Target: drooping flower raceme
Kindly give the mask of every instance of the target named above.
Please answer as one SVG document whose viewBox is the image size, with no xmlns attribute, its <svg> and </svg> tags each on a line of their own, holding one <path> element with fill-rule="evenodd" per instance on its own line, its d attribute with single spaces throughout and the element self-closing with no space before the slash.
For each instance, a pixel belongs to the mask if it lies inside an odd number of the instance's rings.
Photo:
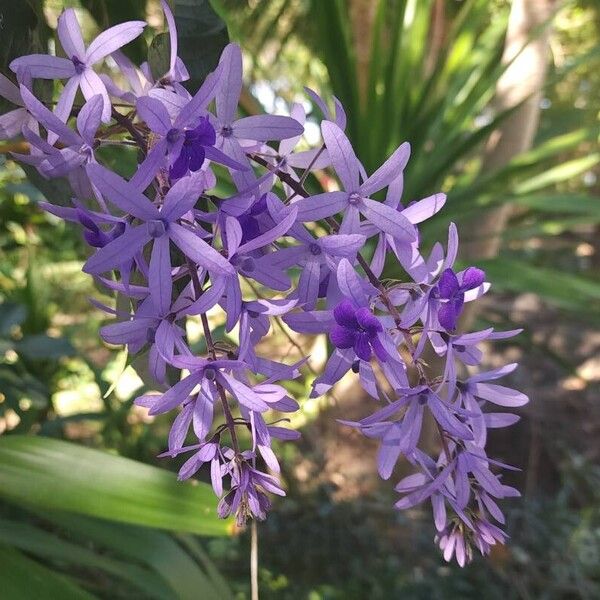
<svg viewBox="0 0 600 600">
<path fill-rule="evenodd" d="M 155 82 L 146 64 L 135 68 L 118 49 L 141 33 L 145 23 L 128 23 L 109 29 L 85 47 L 73 9 L 66 10 L 59 19 L 58 34 L 67 58 L 33 55 L 12 62 L 16 82 L 0 77 L 0 93 L 17 106 L 0 120 L 0 133 L 4 138 L 21 133 L 30 144 L 30 154 L 15 157 L 34 165 L 44 177 L 68 177 L 73 189 L 72 206 L 42 204 L 51 213 L 80 225 L 93 252 L 83 267 L 98 283 L 128 300 L 130 310 L 103 308 L 118 319 L 100 330 L 107 343 L 127 345 L 130 353 L 146 353 L 155 391 L 135 400 L 152 415 L 175 413 L 164 456 L 187 455 L 178 477 L 188 479 L 200 469 L 209 468 L 221 518 L 234 514 L 240 526 L 249 518 L 265 519 L 271 505 L 270 495 L 285 495 L 272 440 L 294 440 L 300 435 L 282 424 L 300 405 L 286 392 L 285 381 L 299 377 L 306 357 L 293 365 L 261 354 L 259 344 L 278 319 L 299 334 L 327 334 L 333 350 L 322 373 L 312 382 L 312 398 L 328 392 L 347 372 L 355 372 L 362 387 L 379 405 L 359 421 L 342 421 L 379 443 L 377 470 L 389 480 L 402 456 L 415 470 L 396 485 L 399 511 L 430 501 L 439 545 L 445 558 L 465 565 L 476 549 L 484 554 L 507 538 L 501 529 L 505 518 L 496 501 L 519 493 L 502 481 L 500 471 L 510 467 L 486 456 L 487 430 L 513 425 L 519 418 L 506 410 L 526 404 L 525 395 L 493 382 L 513 371 L 515 364 L 482 373 L 466 372 L 482 363 L 481 342 L 509 337 L 519 332 L 457 331 L 463 306 L 488 291 L 484 272 L 473 266 L 461 271 L 454 267 L 459 243 L 455 225 L 450 224 L 447 248 L 436 242 L 427 256 L 422 250 L 418 224 L 439 212 L 446 198 L 438 193 L 405 206 L 401 200 L 403 173 L 411 152 L 403 143 L 373 174 L 366 173 L 344 131 L 347 116 L 338 100 L 334 115 L 318 95 L 306 90 L 322 116 L 322 145 L 297 152 L 306 116 L 300 104 L 292 106 L 291 117 L 266 115 L 237 118 L 238 103 L 242 87 L 242 55 L 236 44 L 227 45 L 216 69 L 192 95 L 180 83 L 189 77 L 177 53 L 176 21 L 163 0 L 171 42 L 170 70 Z M 100 144 L 136 145 L 140 164 L 125 178 L 98 160 Z M 308 172 L 332 167 L 343 189 L 311 195 L 302 186 Z M 67 80 L 54 111 L 35 98 L 31 83 L 36 78 Z M 190 317 L 201 320 L 206 352 L 196 355 L 187 339 L 185 323 Z M 422 447 L 423 422 L 429 415 L 439 435 L 439 450 L 430 456 Z M 92 69 L 110 54 L 129 89 Z M 387 255 L 403 267 L 405 280 L 388 282 L 379 279 Z M 227 198 L 217 197 L 215 164 L 237 192 Z M 222 340 L 211 327 L 207 311 L 221 311 L 229 337 Z M 428 345 L 445 363 L 438 373 L 421 358 Z M 361 252 L 370 239 L 377 247 L 370 264 Z M 86 101 L 83 106 L 72 107 L 79 86 Z M 387 189 L 385 202 L 372 198 Z"/>
</svg>

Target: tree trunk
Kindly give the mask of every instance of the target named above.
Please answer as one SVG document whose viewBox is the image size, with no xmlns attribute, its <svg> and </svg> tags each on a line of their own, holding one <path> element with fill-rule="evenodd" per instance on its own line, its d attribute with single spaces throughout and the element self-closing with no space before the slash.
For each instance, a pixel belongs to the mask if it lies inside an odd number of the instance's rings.
<svg viewBox="0 0 600 600">
<path fill-rule="evenodd" d="M 508 164 L 514 157 L 530 148 L 538 127 L 542 89 L 549 60 L 549 42 L 550 28 L 546 27 L 545 31 L 529 43 L 499 79 L 493 106 L 502 111 L 528 98 L 491 136 L 486 147 L 483 161 L 482 172 L 494 171 Z M 509 63 L 526 43 L 532 32 L 550 18 L 554 4 L 554 0 L 514 0 L 511 7 L 502 62 Z M 500 249 L 502 235 L 511 213 L 511 205 L 505 204 L 498 208 L 492 209 L 474 219 L 466 229 L 471 239 L 463 245 L 463 257 L 471 259 L 494 258 Z"/>
</svg>

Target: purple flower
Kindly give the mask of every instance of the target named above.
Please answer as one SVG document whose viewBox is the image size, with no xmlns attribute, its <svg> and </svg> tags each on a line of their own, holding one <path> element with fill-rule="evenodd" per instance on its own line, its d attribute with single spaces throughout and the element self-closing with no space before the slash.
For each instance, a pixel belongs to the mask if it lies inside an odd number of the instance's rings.
<svg viewBox="0 0 600 600">
<path fill-rule="evenodd" d="M 416 239 L 416 230 L 410 221 L 396 210 L 383 203 L 372 200 L 370 196 L 388 185 L 402 171 L 408 160 L 411 147 L 406 143 L 399 147 L 380 168 L 361 184 L 361 166 L 348 139 L 343 132 L 336 124 L 326 121 L 322 125 L 322 134 L 332 163 L 341 181 L 345 191 L 325 193 L 301 199 L 297 203 L 299 211 L 298 216 L 299 221 L 312 221 L 322 219 L 343 212 L 344 216 L 340 233 L 359 233 L 360 215 L 380 230 L 399 240 L 411 241 Z"/>
<path fill-rule="evenodd" d="M 100 165 L 90 164 L 86 170 L 93 183 L 107 199 L 126 212 L 140 220 L 142 224 L 129 227 L 121 236 L 99 250 L 84 265 L 84 271 L 96 274 L 117 268 L 140 252 L 147 243 L 152 243 L 149 278 L 151 294 L 159 312 L 166 313 L 170 305 L 172 284 L 170 249 L 170 240 L 190 259 L 209 271 L 224 274 L 233 273 L 232 267 L 217 251 L 201 239 L 197 234 L 178 222 L 181 217 L 191 210 L 203 188 L 201 180 L 190 178 L 182 179 L 170 189 L 160 210 L 133 185 Z"/>
<path fill-rule="evenodd" d="M 216 71 L 210 74 L 194 96 L 188 99 L 173 92 L 162 91 L 159 96 L 158 89 L 154 96 L 144 96 L 139 98 L 137 102 L 138 113 L 153 133 L 157 136 L 159 141 L 153 145 L 151 153 L 161 156 L 167 154 L 172 178 L 179 179 L 189 171 L 197 171 L 201 168 L 205 158 L 221 163 L 235 170 L 243 170 L 249 168 L 246 163 L 236 162 L 215 147 L 216 133 L 208 118 L 206 107 L 214 98 L 222 71 L 222 67 L 218 67 Z M 175 103 L 175 115 L 173 119 L 166 106 Z"/>
<path fill-rule="evenodd" d="M 438 282 L 437 289 L 439 298 L 444 301 L 438 311 L 438 319 L 440 324 L 446 329 L 452 331 L 456 328 L 458 317 L 460 316 L 465 299 L 465 292 L 476 289 L 483 284 L 485 277 L 485 272 L 475 267 L 470 267 L 462 273 L 460 282 L 453 270 L 449 268 L 444 270 Z"/>
<path fill-rule="evenodd" d="M 227 449 L 224 454 L 228 461 L 222 468 L 230 475 L 232 484 L 230 490 L 221 500 L 218 507 L 218 514 L 223 518 L 232 514 L 236 515 L 236 522 L 240 527 L 244 525 L 248 518 L 255 518 L 263 521 L 272 506 L 266 492 L 285 497 L 285 493 L 274 476 L 262 472 L 250 465 L 249 461 L 252 456 L 251 452 L 246 452 L 242 455 L 245 460 L 238 461 L 231 450 Z"/>
<path fill-rule="evenodd" d="M 23 133 L 29 142 L 44 154 L 43 160 L 40 155 L 36 155 L 36 160 L 42 173 L 49 177 L 61 177 L 80 167 L 95 161 L 94 152 L 96 131 L 100 127 L 103 100 L 100 95 L 93 96 L 80 110 L 77 117 L 77 133 L 71 129 L 37 99 L 25 86 L 21 85 L 20 89 L 22 98 L 28 110 L 45 129 L 56 134 L 56 139 L 66 147 L 59 149 L 50 145 L 27 127 L 23 128 Z"/>
<path fill-rule="evenodd" d="M 178 56 L 175 22 L 166 0 L 161 1 L 168 25 L 171 49 L 168 71 L 155 81 L 147 64 L 135 67 L 118 49 L 141 32 L 144 23 L 132 22 L 107 30 L 85 49 L 73 9 L 66 10 L 59 19 L 58 34 L 68 58 L 34 55 L 13 61 L 21 88 L 0 76 L 0 93 L 19 107 L 0 118 L 0 136 L 22 134 L 32 147 L 29 156 L 13 155 L 48 178 L 66 176 L 73 191 L 72 206 L 41 204 L 46 211 L 82 226 L 84 239 L 96 250 L 83 267 L 108 289 L 126 299 L 129 308 L 112 308 L 92 299 L 94 305 L 119 319 L 100 330 L 107 343 L 126 344 L 130 355 L 147 353 L 149 370 L 161 391 L 142 395 L 134 401 L 155 416 L 174 410 L 166 457 L 191 452 L 178 477 L 186 480 L 208 464 L 221 518 L 234 514 L 240 526 L 249 518 L 264 519 L 270 507 L 269 494 L 285 495 L 278 478 L 280 465 L 271 440 L 295 440 L 299 434 L 279 426 L 282 414 L 299 410 L 298 402 L 288 395 L 285 382 L 299 377 L 307 355 L 290 364 L 261 353 L 276 318 L 296 332 L 310 335 L 327 333 L 334 347 L 321 374 L 312 381 L 311 398 L 326 393 L 349 372 L 356 374 L 363 389 L 380 405 L 359 421 L 340 421 L 379 442 L 377 468 L 382 478 L 390 479 L 401 456 L 417 470 L 397 484 L 400 511 L 430 500 L 439 544 L 445 558 L 466 565 L 477 548 L 484 554 L 506 538 L 497 525 L 506 520 L 496 500 L 519 495 L 516 489 L 504 484 L 502 470 L 514 468 L 486 455 L 487 430 L 515 424 L 519 416 L 493 407 L 519 408 L 529 400 L 524 394 L 494 382 L 517 366 L 511 365 L 462 377 L 465 369 L 482 363 L 481 343 L 511 337 L 515 332 L 478 331 L 458 334 L 454 331 L 464 303 L 478 298 L 490 288 L 481 269 L 453 270 L 459 244 L 455 225 L 449 227 L 447 248 L 436 242 L 427 256 L 423 255 L 418 225 L 438 212 L 446 201 L 443 193 L 403 206 L 403 172 L 411 150 L 403 143 L 369 178 L 344 131 L 347 116 L 337 99 L 334 115 L 316 93 L 306 90 L 326 120 L 321 123 L 324 145 L 295 153 L 306 117 L 301 104 L 293 105 L 290 117 L 265 115 L 236 118 L 242 84 L 242 56 L 238 45 L 227 45 L 216 68 L 193 96 L 179 84 L 189 76 Z M 95 149 L 103 143 L 136 145 L 145 157 L 128 181 L 101 164 Z M 311 195 L 303 185 L 310 171 L 332 163 L 344 191 Z M 35 98 L 28 87 L 32 77 L 67 80 L 54 113 Z M 132 91 L 121 90 L 108 73 L 97 76 L 91 66 L 111 53 Z M 136 106 L 113 127 L 104 127 L 111 110 L 108 92 Z M 186 337 L 186 318 L 199 315 L 206 349 L 197 353 Z M 393 254 L 407 273 L 400 283 L 380 279 L 388 254 Z M 421 449 L 423 423 L 429 413 L 440 439 L 433 453 Z M 445 359 L 443 369 L 420 358 L 428 345 Z M 368 238 L 377 243 L 370 266 L 361 253 Z M 88 101 L 78 111 L 71 110 L 78 86 Z M 224 198 L 218 190 L 232 183 L 238 191 Z M 227 335 L 210 327 L 218 313 Z M 217 181 L 211 162 L 227 166 Z M 250 157 L 265 167 L 263 174 L 250 168 Z M 371 197 L 387 187 L 384 203 Z M 327 233 L 316 223 L 326 218 Z M 277 150 L 265 143 L 280 140 Z M 214 99 L 216 116 L 208 112 Z"/>
<path fill-rule="evenodd" d="M 125 45 L 140 35 L 147 24 L 142 21 L 133 21 L 114 26 L 99 34 L 86 50 L 74 9 L 65 9 L 58 20 L 58 37 L 68 58 L 64 58 L 38 54 L 17 58 L 11 62 L 10 67 L 20 78 L 24 75 L 35 78 L 52 79 L 68 79 L 64 87 L 55 112 L 64 122 L 70 113 L 77 90 L 80 87 L 85 98 L 89 100 L 97 93 L 103 97 L 102 121 L 109 122 L 111 113 L 111 103 L 105 85 L 91 67 L 119 48 Z"/>
<path fill-rule="evenodd" d="M 236 119 L 237 107 L 242 88 L 242 59 L 240 46 L 230 43 L 224 50 L 221 56 L 220 65 L 223 69 L 223 74 L 216 97 L 216 117 L 213 121 L 217 136 L 217 147 L 236 162 L 249 167 L 248 161 L 241 143 L 247 140 L 254 142 L 262 142 L 292 138 L 302 134 L 305 128 L 299 123 L 290 117 L 271 115 L 257 115 Z M 252 187 L 255 182 L 251 171 L 232 172 L 232 177 L 240 190 Z"/>
<path fill-rule="evenodd" d="M 349 300 L 345 299 L 335 307 L 333 312 L 336 323 L 331 330 L 329 336 L 335 347 L 342 349 L 352 348 L 360 360 L 370 361 L 373 351 L 379 360 L 384 362 L 388 359 L 388 355 L 379 338 L 380 333 L 384 330 L 381 323 L 373 313 L 366 307 L 355 308 Z"/>
<path fill-rule="evenodd" d="M 214 129 L 208 120 L 204 117 L 200 117 L 200 123 L 193 129 L 189 129 L 185 130 L 183 144 L 179 155 L 171 167 L 169 173 L 172 180 L 178 179 L 182 177 L 189 171 L 195 172 L 199 170 L 204 162 L 207 146 L 214 146 L 216 139 L 216 135 Z"/>
<path fill-rule="evenodd" d="M 0 115 L 0 139 L 10 139 L 20 134 L 24 126 L 37 131 L 37 122 L 34 117 L 30 114 L 26 108 L 19 88 L 5 76 L 0 73 L 0 96 L 20 107 Z"/>
</svg>

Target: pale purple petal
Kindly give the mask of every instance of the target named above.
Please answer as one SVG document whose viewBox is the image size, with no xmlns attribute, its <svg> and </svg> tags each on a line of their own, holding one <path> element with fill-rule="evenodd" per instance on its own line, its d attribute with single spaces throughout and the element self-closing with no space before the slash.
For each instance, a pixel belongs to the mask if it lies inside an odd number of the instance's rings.
<svg viewBox="0 0 600 600">
<path fill-rule="evenodd" d="M 438 193 L 416 202 L 401 211 L 403 216 L 407 218 L 412 224 L 417 224 L 422 222 L 436 214 L 444 205 L 446 201 L 446 195 L 442 193 Z"/>
<path fill-rule="evenodd" d="M 202 171 L 198 171 L 180 179 L 170 188 L 165 198 L 161 215 L 169 221 L 174 221 L 188 213 L 195 205 L 200 195 L 205 190 L 205 176 Z"/>
<path fill-rule="evenodd" d="M 86 55 L 86 64 L 92 65 L 128 43 L 140 35 L 146 26 L 145 21 L 130 21 L 112 27 L 101 33 L 92 41 L 87 50 Z"/>
<path fill-rule="evenodd" d="M 72 77 L 76 75 L 75 67 L 72 61 L 68 59 L 42 54 L 33 54 L 15 59 L 9 65 L 12 71 L 16 73 L 19 77 L 21 72 L 25 72 L 33 78 L 52 79 L 63 79 Z"/>
<path fill-rule="evenodd" d="M 302 222 L 314 221 L 331 216 L 343 211 L 348 204 L 348 193 L 340 191 L 336 192 L 328 192 L 301 199 L 294 204 L 298 209 L 297 221 Z"/>
<path fill-rule="evenodd" d="M 453 470 L 455 466 L 455 461 L 452 461 L 438 474 L 433 481 L 419 489 L 407 495 L 395 504 L 396 508 L 401 509 L 409 508 L 418 504 L 439 490 L 443 486 Z"/>
<path fill-rule="evenodd" d="M 351 264 L 346 258 L 340 259 L 337 275 L 337 281 L 341 291 L 346 297 L 352 299 L 357 306 L 364 306 L 368 305 L 367 291 L 370 293 L 378 291 L 365 281 L 360 278 Z"/>
<path fill-rule="evenodd" d="M 313 311 L 309 312 L 300 312 L 288 314 L 283 317 L 284 322 L 293 330 L 299 333 L 306 333 L 313 334 L 327 332 L 335 323 L 332 311 Z"/>
<path fill-rule="evenodd" d="M 164 166 L 164 160 L 166 149 L 166 140 L 161 140 L 154 146 L 142 163 L 138 166 L 137 170 L 130 179 L 129 183 L 138 190 L 143 191 L 150 185 L 161 167 Z"/>
<path fill-rule="evenodd" d="M 243 234 L 241 226 L 238 220 L 234 217 L 227 216 L 225 222 L 225 233 L 227 254 L 230 257 L 234 256 L 238 250 Z"/>
<path fill-rule="evenodd" d="M 223 67 L 223 71 L 219 91 L 216 97 L 216 110 L 218 118 L 225 124 L 231 124 L 235 117 L 237 111 L 237 107 L 242 87 L 242 56 L 240 47 L 236 44 L 231 43 L 225 48 L 221 56 L 220 63 Z"/>
<path fill-rule="evenodd" d="M 179 247 L 186 256 L 201 266 L 212 272 L 219 274 L 229 274 L 233 275 L 236 272 L 229 262 L 218 252 L 193 232 L 176 223 L 171 223 L 169 230 L 169 234 L 174 243 Z"/>
<path fill-rule="evenodd" d="M 155 335 L 154 347 L 156 347 L 162 359 L 170 363 L 172 361 L 174 354 L 177 340 L 180 339 L 181 333 L 178 327 L 169 321 L 170 320 L 162 319 L 156 330 Z"/>
<path fill-rule="evenodd" d="M 207 106 L 215 96 L 221 79 L 223 66 L 219 65 L 216 70 L 208 75 L 200 88 L 188 103 L 183 106 L 174 122 L 174 126 L 178 128 L 183 128 L 192 124 L 200 116 L 205 112 Z"/>
<path fill-rule="evenodd" d="M 85 55 L 85 48 L 79 24 L 77 20 L 75 10 L 70 8 L 63 11 L 58 20 L 57 30 L 59 39 L 67 57 L 71 58 L 76 57 L 82 61 Z"/>
<path fill-rule="evenodd" d="M 207 395 L 201 392 L 197 397 L 194 404 L 193 419 L 193 426 L 194 432 L 199 441 L 203 441 L 209 432 L 212 425 L 213 417 L 213 403 Z"/>
<path fill-rule="evenodd" d="M 105 326 L 100 329 L 100 335 L 107 343 L 115 345 L 144 342 L 146 339 L 147 332 L 155 323 L 155 319 L 138 318 L 130 320 L 112 324 Z"/>
<path fill-rule="evenodd" d="M 64 142 L 69 145 L 76 145 L 81 143 L 81 138 L 44 105 L 31 93 L 27 87 L 21 84 L 20 89 L 22 98 L 27 108 L 37 121 L 38 121 L 45 127 L 55 132 L 60 138 Z"/>
<path fill-rule="evenodd" d="M 252 277 L 252 278 L 266 286 L 270 287 L 275 290 L 282 291 L 286 291 L 292 285 L 288 274 L 284 271 L 280 269 L 272 267 L 271 258 L 274 254 L 273 252 L 272 254 L 268 254 L 259 259 L 255 260 L 254 268 L 252 272 L 247 274 Z"/>
<path fill-rule="evenodd" d="M 77 117 L 77 128 L 82 138 L 89 146 L 93 146 L 95 133 L 100 125 L 103 107 L 103 99 L 101 95 L 94 95 L 81 109 Z"/>
<path fill-rule="evenodd" d="M 278 115 L 260 115 L 242 118 L 236 121 L 233 126 L 233 133 L 237 138 L 261 141 L 280 140 L 300 135 L 304 132 L 303 126 L 292 118 Z"/>
<path fill-rule="evenodd" d="M 172 127 L 170 116 L 163 104 L 158 100 L 149 96 L 138 97 L 136 105 L 139 116 L 148 126 L 151 130 L 164 136 Z"/>
<path fill-rule="evenodd" d="M 313 384 L 313 390 L 310 395 L 311 398 L 318 397 L 328 392 L 334 384 L 340 380 L 351 367 L 354 360 L 354 353 L 352 349 L 346 350 L 335 350 L 329 359 L 322 375 L 315 380 Z"/>
<path fill-rule="evenodd" d="M 347 192 L 354 192 L 358 190 L 359 186 L 360 166 L 351 144 L 346 136 L 339 126 L 334 123 L 328 121 L 324 121 L 321 126 L 322 134 L 334 168 L 344 187 Z"/>
<path fill-rule="evenodd" d="M 213 162 L 218 163 L 236 171 L 250 171 L 251 168 L 247 160 L 243 163 L 237 161 L 231 158 L 220 150 L 212 146 L 207 146 L 205 149 L 205 158 Z"/>
<path fill-rule="evenodd" d="M 486 427 L 491 428 L 502 428 L 510 426 L 516 423 L 520 420 L 520 416 L 510 413 L 488 413 L 483 415 L 484 422 Z"/>
<path fill-rule="evenodd" d="M 158 89 L 152 89 L 148 92 L 148 96 L 161 102 L 166 109 L 172 121 L 176 119 L 182 109 L 190 100 L 171 91 L 160 88 Z"/>
<path fill-rule="evenodd" d="M 469 440 L 473 439 L 473 435 L 467 426 L 462 423 L 452 414 L 451 409 L 446 405 L 434 394 L 430 393 L 428 396 L 428 406 L 432 414 L 441 427 L 450 434 L 458 437 L 462 439 Z"/>
<path fill-rule="evenodd" d="M 166 413 L 185 401 L 192 391 L 200 381 L 202 377 L 202 372 L 197 373 L 193 373 L 177 383 L 155 401 L 149 411 L 149 415 L 154 415 Z"/>
<path fill-rule="evenodd" d="M 478 373 L 470 377 L 469 380 L 472 383 L 488 381 L 497 379 L 511 373 L 518 367 L 518 363 L 510 363 L 502 367 L 488 371 Z"/>
<path fill-rule="evenodd" d="M 171 452 L 176 451 L 182 448 L 191 423 L 194 405 L 193 403 L 188 403 L 180 412 L 174 420 L 169 433 L 168 442 L 168 447 Z"/>
<path fill-rule="evenodd" d="M 83 267 L 85 272 L 94 274 L 104 272 L 120 266 L 132 259 L 138 251 L 140 251 L 150 238 L 145 225 L 141 225 L 126 230 L 123 234 L 99 250 L 87 260 Z"/>
<path fill-rule="evenodd" d="M 287 158 L 287 164 L 296 168 L 307 169 L 310 167 L 311 171 L 323 169 L 327 167 L 331 164 L 331 160 L 327 151 L 327 150 L 314 149 L 290 154 Z"/>
<path fill-rule="evenodd" d="M 363 216 L 376 226 L 382 231 L 403 242 L 411 242 L 417 239 L 416 231 L 413 225 L 399 212 L 380 202 L 375 201 L 364 197 L 359 205 L 359 209 Z"/>
<path fill-rule="evenodd" d="M 102 121 L 106 123 L 110 122 L 111 112 L 111 102 L 106 87 L 99 76 L 91 68 L 87 68 L 80 76 L 80 84 L 82 93 L 87 100 L 91 99 L 95 95 L 100 94 L 104 100 L 103 104 Z"/>
<path fill-rule="evenodd" d="M 26 108 L 19 108 L 8 112 L 0 116 L 0 138 L 5 139 L 9 139 L 14 137 L 21 133 L 22 129 L 31 118 Z"/>
<path fill-rule="evenodd" d="M 223 379 L 223 384 L 238 401 L 239 403 L 252 410 L 255 410 L 261 412 L 266 411 L 269 407 L 267 403 L 262 399 L 260 395 L 255 392 L 249 387 L 228 374 L 224 373 L 220 373 Z"/>
<path fill-rule="evenodd" d="M 55 115 L 62 121 L 66 123 L 71 113 L 77 91 L 79 89 L 80 81 L 80 76 L 76 75 L 68 80 L 62 90 L 54 110 Z M 50 143 L 54 143 L 55 139 L 49 133 L 48 140 Z"/>
<path fill-rule="evenodd" d="M 169 237 L 164 235 L 155 239 L 153 244 L 149 268 L 149 287 L 153 302 L 159 314 L 164 315 L 168 313 L 170 309 L 172 288 L 171 272 L 170 249 Z"/>
<path fill-rule="evenodd" d="M 317 302 L 320 279 L 320 262 L 313 260 L 308 260 L 301 271 L 297 287 L 298 299 L 299 303 L 304 309 L 309 311 L 314 309 Z"/>
<path fill-rule="evenodd" d="M 219 301 L 223 295 L 225 289 L 226 279 L 222 277 L 220 278 L 213 278 L 211 287 L 204 291 L 200 297 L 190 305 L 183 310 L 181 314 L 194 315 L 205 313 Z"/>
<path fill-rule="evenodd" d="M 525 394 L 511 388 L 495 384 L 479 383 L 475 385 L 475 395 L 480 398 L 487 400 L 501 406 L 510 407 L 519 407 L 528 403 L 529 399 Z"/>
<path fill-rule="evenodd" d="M 393 181 L 402 172 L 406 165 L 410 156 L 410 144 L 405 142 L 386 160 L 384 164 L 375 171 L 360 187 L 360 191 L 363 196 L 367 197 L 382 189 Z"/>
<path fill-rule="evenodd" d="M 366 240 L 365 236 L 358 234 L 339 234 L 321 237 L 318 241 L 318 244 L 325 253 L 334 256 L 344 257 L 349 259 L 353 259 L 363 246 Z"/>
<path fill-rule="evenodd" d="M 377 465 L 380 476 L 385 480 L 389 479 L 392 473 L 401 451 L 400 442 L 400 426 L 394 422 L 388 430 L 383 439 L 377 455 Z"/>
<path fill-rule="evenodd" d="M 144 220 L 149 220 L 160 219 L 160 213 L 156 207 L 142 194 L 138 190 L 132 183 L 125 180 L 113 172 L 96 163 L 92 163 L 87 166 L 86 171 L 92 182 L 105 197 L 117 206 L 127 213 Z"/>
</svg>

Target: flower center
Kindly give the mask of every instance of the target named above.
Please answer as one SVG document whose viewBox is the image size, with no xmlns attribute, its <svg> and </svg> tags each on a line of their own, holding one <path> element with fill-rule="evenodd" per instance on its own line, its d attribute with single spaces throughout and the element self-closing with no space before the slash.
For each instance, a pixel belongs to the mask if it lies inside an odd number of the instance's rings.
<svg viewBox="0 0 600 600">
<path fill-rule="evenodd" d="M 226 138 L 232 136 L 233 130 L 231 126 L 230 125 L 226 125 L 221 128 L 221 135 Z"/>
<path fill-rule="evenodd" d="M 167 132 L 166 137 L 168 143 L 173 144 L 178 140 L 180 135 L 180 131 L 176 128 L 172 128 Z"/>
<path fill-rule="evenodd" d="M 91 147 L 87 144 L 83 144 L 80 149 L 80 153 L 85 156 L 87 160 L 91 160 L 93 156 L 93 151 Z"/>
<path fill-rule="evenodd" d="M 255 270 L 255 260 L 251 257 L 243 257 L 240 263 L 240 268 L 245 271 L 247 272 L 251 272 Z"/>
<path fill-rule="evenodd" d="M 71 60 L 75 68 L 76 73 L 78 74 L 82 74 L 85 70 L 86 67 L 85 63 L 80 60 L 77 56 L 72 56 Z"/>
<path fill-rule="evenodd" d="M 360 201 L 361 197 L 358 193 L 354 192 L 349 195 L 348 199 L 349 203 L 353 205 L 357 205 Z"/>
<path fill-rule="evenodd" d="M 320 255 L 323 252 L 318 244 L 313 242 L 313 243 L 310 244 L 309 248 L 311 253 L 316 256 Z"/>
<path fill-rule="evenodd" d="M 159 219 L 154 220 L 147 221 L 148 232 L 151 237 L 155 239 L 161 237 L 166 233 L 167 229 L 167 223 Z"/>
<path fill-rule="evenodd" d="M 216 377 L 216 372 L 214 368 L 208 367 L 210 368 L 205 369 L 204 374 L 205 378 L 210 381 L 214 381 Z"/>
</svg>

